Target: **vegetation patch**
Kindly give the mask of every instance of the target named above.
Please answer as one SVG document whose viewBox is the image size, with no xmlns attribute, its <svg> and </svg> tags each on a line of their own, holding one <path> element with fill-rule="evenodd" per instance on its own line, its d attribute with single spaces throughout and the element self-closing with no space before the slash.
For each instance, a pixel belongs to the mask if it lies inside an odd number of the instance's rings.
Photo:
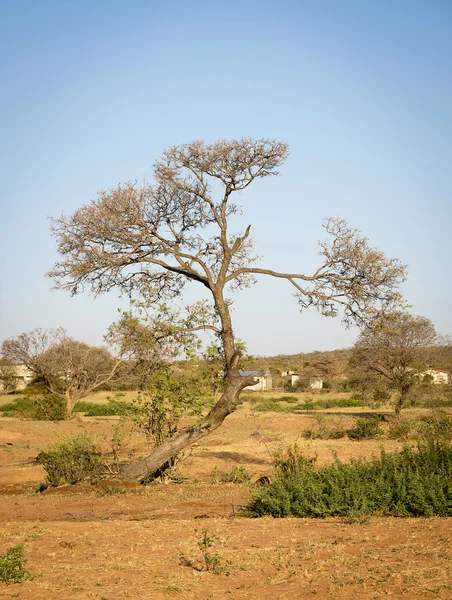
<svg viewBox="0 0 452 600">
<path fill-rule="evenodd" d="M 322 399 L 317 402 L 318 409 L 319 408 L 327 409 L 330 408 L 359 407 L 362 406 L 362 401 L 356 398 L 325 398 L 327 399 Z"/>
<path fill-rule="evenodd" d="M 0 556 L 0 580 L 8 585 L 14 583 L 21 583 L 26 580 L 30 580 L 35 577 L 25 569 L 26 560 L 23 556 L 23 545 L 18 545 L 8 549 L 6 553 L 2 556 Z"/>
<path fill-rule="evenodd" d="M 401 452 L 389 454 L 382 449 L 380 457 L 368 459 L 354 459 L 344 464 L 336 457 L 332 464 L 318 467 L 315 458 L 306 458 L 296 446 L 288 448 L 284 453 L 277 456 L 274 463 L 276 475 L 272 483 L 254 490 L 254 499 L 245 511 L 248 516 L 299 517 L 316 517 L 341 516 L 350 518 L 377 513 L 398 516 L 452 516 L 452 482 L 450 476 L 452 465 L 452 446 L 450 440 L 443 436 L 428 435 L 425 440 L 419 442 L 416 448 L 406 446 Z"/>
<path fill-rule="evenodd" d="M 436 436 L 443 437 L 447 439 L 452 439 L 452 417 L 441 411 L 437 411 L 429 415 L 411 419 L 393 419 L 389 425 L 388 436 L 391 439 L 405 440 L 414 439 L 422 439 L 429 436 Z"/>
<path fill-rule="evenodd" d="M 242 400 L 249 402 L 253 410 L 260 412 L 272 411 L 275 412 L 294 412 L 320 410 L 331 408 L 356 407 L 362 407 L 363 401 L 356 398 L 336 398 L 332 397 L 315 399 L 311 396 L 303 399 L 302 400 L 292 395 L 278 397 L 257 395 L 244 395 Z"/>
<path fill-rule="evenodd" d="M 222 473 L 215 469 L 212 473 L 212 483 L 227 483 L 240 484 L 249 483 L 251 478 L 246 468 L 247 467 L 235 465 L 229 473 Z"/>
<path fill-rule="evenodd" d="M 192 560 L 181 551 L 179 558 L 179 565 L 189 567 L 199 571 L 205 571 L 217 575 L 224 575 L 229 576 L 232 565 L 231 561 L 223 559 L 218 549 L 219 545 L 223 545 L 220 539 L 212 533 L 206 527 L 200 531 L 195 530 L 196 535 L 197 545 L 202 556 L 202 566 L 196 561 Z"/>
<path fill-rule="evenodd" d="M 120 401 L 115 398 L 107 397 L 107 404 L 102 404 L 86 401 L 78 401 L 74 408 L 74 412 L 84 413 L 87 416 L 93 417 L 96 416 L 133 416 L 137 414 L 138 410 L 137 406 L 131 403 L 124 401 Z"/>
<path fill-rule="evenodd" d="M 380 424 L 379 418 L 375 416 L 368 417 L 358 418 L 355 423 L 354 427 L 347 432 L 350 439 L 358 440 L 371 439 L 375 439 L 382 436 L 384 432 Z"/>
<path fill-rule="evenodd" d="M 324 415 L 315 415 L 316 424 L 311 427 L 306 429 L 301 432 L 301 436 L 305 439 L 321 439 L 325 440 L 330 439 L 339 439 L 344 437 L 347 433 L 343 426 L 341 421 L 326 421 Z"/>
<path fill-rule="evenodd" d="M 67 438 L 47 451 L 39 454 L 37 458 L 37 462 L 42 465 L 47 472 L 46 481 L 48 484 L 55 487 L 64 483 L 75 484 L 88 477 L 97 478 L 101 475 L 105 467 L 102 458 L 100 449 L 95 445 L 85 433 L 80 433 Z"/>
<path fill-rule="evenodd" d="M 65 419 L 65 405 L 61 398 L 48 395 L 43 396 L 21 396 L 17 398 L 12 402 L 0 406 L 0 415 L 10 417 L 15 417 L 23 419 L 39 420 L 56 421 Z"/>
</svg>

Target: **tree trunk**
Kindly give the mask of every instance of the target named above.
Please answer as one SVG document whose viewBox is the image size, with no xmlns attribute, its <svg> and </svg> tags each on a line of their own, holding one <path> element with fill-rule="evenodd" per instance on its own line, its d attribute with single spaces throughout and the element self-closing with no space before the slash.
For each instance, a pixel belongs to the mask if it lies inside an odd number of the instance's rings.
<svg viewBox="0 0 452 600">
<path fill-rule="evenodd" d="M 69 389 L 65 391 L 66 408 L 66 412 L 65 419 L 68 420 L 72 417 L 73 404 Z"/>
<path fill-rule="evenodd" d="M 241 377 L 238 367 L 239 355 L 235 355 L 227 379 L 226 388 L 220 399 L 211 410 L 204 420 L 197 424 L 185 428 L 157 447 L 147 456 L 121 468 L 119 476 L 120 480 L 141 482 L 154 473 L 168 461 L 180 452 L 219 427 L 228 415 L 232 413 L 240 402 L 239 396 L 244 387 L 254 382 L 253 377 Z"/>
<path fill-rule="evenodd" d="M 399 397 L 396 403 L 395 408 L 395 412 L 396 418 L 400 418 L 401 410 L 405 403 L 408 394 L 408 390 L 404 388 L 400 392 Z"/>
</svg>

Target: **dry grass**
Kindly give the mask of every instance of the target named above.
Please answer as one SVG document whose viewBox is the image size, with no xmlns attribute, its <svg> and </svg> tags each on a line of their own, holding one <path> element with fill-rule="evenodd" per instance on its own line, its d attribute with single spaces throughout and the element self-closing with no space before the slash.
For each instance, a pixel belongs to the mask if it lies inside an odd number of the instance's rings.
<svg viewBox="0 0 452 600">
<path fill-rule="evenodd" d="M 215 483 L 211 472 L 229 473 L 235 465 L 245 467 L 252 479 L 271 472 L 271 455 L 280 447 L 296 441 L 307 453 L 317 454 L 322 462 L 330 459 L 333 449 L 342 460 L 350 456 L 378 454 L 382 442 L 388 451 L 401 446 L 396 441 L 302 440 L 299 432 L 313 423 L 316 416 L 273 413 L 255 413 L 246 406 L 228 418 L 223 427 L 194 446 L 179 468 L 183 483 L 154 483 L 147 487 L 115 484 L 69 486 L 36 494 L 36 482 L 43 480 L 43 473 L 33 460 L 39 450 L 81 428 L 106 441 L 119 418 L 77 418 L 67 423 L 31 422 L 0 418 L 0 554 L 22 542 L 28 570 L 38 575 L 37 579 L 9 587 L 0 582 L 0 598 L 19 598 L 26 600 L 96 599 L 100 600 L 189 598 L 277 599 L 330 598 L 342 600 L 384 598 L 452 598 L 451 561 L 452 520 L 374 518 L 366 523 L 348 524 L 338 519 L 315 520 L 299 519 L 246 519 L 238 516 L 238 510 L 250 497 L 250 486 Z M 214 549 L 224 563 L 230 563 L 229 576 L 205 571 L 196 533 L 207 528 L 216 541 Z M 336 411 L 330 418 L 351 422 L 360 409 Z M 134 433 L 129 447 L 137 454 L 146 450 L 142 439 Z"/>
</svg>

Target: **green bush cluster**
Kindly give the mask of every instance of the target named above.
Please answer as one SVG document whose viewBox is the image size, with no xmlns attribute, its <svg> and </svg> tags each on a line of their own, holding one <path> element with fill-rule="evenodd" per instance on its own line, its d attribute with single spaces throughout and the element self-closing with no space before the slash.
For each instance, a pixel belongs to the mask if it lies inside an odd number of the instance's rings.
<svg viewBox="0 0 452 600">
<path fill-rule="evenodd" d="M 402 440 L 423 438 L 430 435 L 444 437 L 447 439 L 452 439 L 452 417 L 441 411 L 437 411 L 431 415 L 410 419 L 393 419 L 389 425 L 388 432 L 388 438 L 393 439 Z"/>
<path fill-rule="evenodd" d="M 355 398 L 328 398 L 326 399 L 322 399 L 317 402 L 318 407 L 326 409 L 330 408 L 357 407 L 362 406 L 362 401 Z"/>
<path fill-rule="evenodd" d="M 74 412 L 84 413 L 87 416 L 130 416 L 135 415 L 138 411 L 137 406 L 131 403 L 123 401 L 119 401 L 114 398 L 108 398 L 106 404 L 102 404 L 85 401 L 78 401 L 74 408 Z"/>
<path fill-rule="evenodd" d="M 251 405 L 253 410 L 259 412 L 291 412 L 300 406 L 291 404 L 287 405 L 280 402 L 279 399 L 272 397 L 266 397 L 258 396 L 251 399 Z"/>
<path fill-rule="evenodd" d="M 368 417 L 358 418 L 355 423 L 354 427 L 347 432 L 349 438 L 356 440 L 371 439 L 375 439 L 382 436 L 384 432 L 380 424 L 378 417 L 371 416 L 373 417 Z"/>
<path fill-rule="evenodd" d="M 255 490 L 253 500 L 246 510 L 247 516 L 302 517 L 314 517 L 370 515 L 375 513 L 399 516 L 452 516 L 452 481 L 450 476 L 452 465 L 452 445 L 446 437 L 430 435 L 414 448 L 406 446 L 401 452 L 389 454 L 381 450 L 380 456 L 369 459 L 355 459 L 343 464 L 337 457 L 332 464 L 316 467 L 316 459 L 304 457 L 296 446 L 289 449 L 275 460 L 276 476 L 272 484 Z"/>
<path fill-rule="evenodd" d="M 26 560 L 23 556 L 23 545 L 18 545 L 11 548 L 2 556 L 0 556 L 0 580 L 8 585 L 12 583 L 22 583 L 23 581 L 32 579 L 35 577 L 25 569 Z"/>
<path fill-rule="evenodd" d="M 318 426 L 303 430 L 301 434 L 304 439 L 312 440 L 317 439 L 325 440 L 332 439 L 338 439 L 342 438 L 346 435 L 346 431 L 339 427 L 334 426 L 330 427 L 324 423 L 319 423 Z"/>
<path fill-rule="evenodd" d="M 63 399 L 49 395 L 42 396 L 28 396 L 16 398 L 13 402 L 0 406 L 0 413 L 4 416 L 10 416 L 24 419 L 39 420 L 48 420 L 53 421 L 64 420 L 66 413 L 66 408 Z"/>
<path fill-rule="evenodd" d="M 235 465 L 229 473 L 222 473 L 215 469 L 212 473 L 212 479 L 214 483 L 230 483 L 239 484 L 248 483 L 250 480 L 250 476 L 245 466 L 239 466 Z"/>
<path fill-rule="evenodd" d="M 277 397 L 257 395 L 244 395 L 242 401 L 249 401 L 254 411 L 262 412 L 270 411 L 277 412 L 293 412 L 328 409 L 329 408 L 358 407 L 362 406 L 362 401 L 355 398 L 318 398 L 320 399 L 309 398 L 302 400 L 292 395 Z"/>
<path fill-rule="evenodd" d="M 67 438 L 47 451 L 39 454 L 36 461 L 43 466 L 47 473 L 46 482 L 52 486 L 57 486 L 64 483 L 74 484 L 79 482 L 88 477 L 92 477 L 96 478 L 100 476 L 104 468 L 100 450 L 89 438 L 85 433 L 79 433 Z"/>
</svg>

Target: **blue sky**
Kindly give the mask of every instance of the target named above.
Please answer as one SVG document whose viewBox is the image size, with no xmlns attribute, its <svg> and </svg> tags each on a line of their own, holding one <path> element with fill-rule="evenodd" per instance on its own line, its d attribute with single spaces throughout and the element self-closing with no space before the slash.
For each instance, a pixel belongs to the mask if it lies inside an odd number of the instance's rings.
<svg viewBox="0 0 452 600">
<path fill-rule="evenodd" d="M 65 327 L 73 337 L 98 345 L 123 302 L 115 293 L 96 298 L 87 295 L 71 298 L 63 291 L 51 291 L 52 282 L 44 277 L 57 258 L 55 241 L 50 237 L 47 216 L 72 212 L 95 197 L 98 190 L 124 181 L 151 177 L 151 165 L 165 147 L 198 139 L 213 140 L 246 136 L 276 138 L 289 142 L 291 154 L 279 177 L 254 184 L 240 199 L 244 209 L 244 225 L 250 223 L 264 267 L 311 272 L 318 262 L 316 241 L 323 236 L 322 219 L 327 216 L 343 216 L 375 245 L 409 265 L 409 278 L 403 289 L 414 313 L 429 317 L 441 333 L 452 333 L 451 290 L 452 56 L 452 4 L 447 1 L 286 1 L 175 2 L 90 0 L 2 0 L 0 4 L 1 93 L 0 100 L 1 203 L 2 207 L 0 340 L 37 327 Z M 276 280 L 260 280 L 257 285 L 237 296 L 233 315 L 236 333 L 246 341 L 252 354 L 264 355 L 346 347 L 353 343 L 357 331 L 345 331 L 339 320 L 324 319 L 312 312 L 300 315 L 289 285 Z"/>
</svg>

